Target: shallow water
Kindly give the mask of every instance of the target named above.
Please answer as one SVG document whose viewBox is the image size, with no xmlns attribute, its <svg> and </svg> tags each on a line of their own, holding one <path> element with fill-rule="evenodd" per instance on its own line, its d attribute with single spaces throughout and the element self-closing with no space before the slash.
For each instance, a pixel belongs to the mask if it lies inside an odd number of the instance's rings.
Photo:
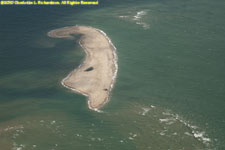
<svg viewBox="0 0 225 150">
<path fill-rule="evenodd" d="M 137 150 L 150 149 L 154 150 L 181 149 L 187 150 L 192 149 L 215 149 L 221 150 L 225 148 L 225 129 L 224 125 L 225 121 L 225 100 L 224 43 L 224 1 L 210 1 L 206 0 L 192 1 L 165 0 L 161 1 L 127 1 L 101 2 L 101 6 L 92 8 L 56 7 L 49 8 L 35 7 L 1 7 L 0 12 L 1 19 L 0 26 L 0 131 L 0 145 L 3 150 L 47 150 L 52 149 L 57 150 L 80 149 L 122 149 Z M 89 110 L 87 106 L 86 98 L 63 87 L 60 82 L 70 71 L 79 66 L 85 54 L 79 44 L 69 40 L 61 39 L 52 39 L 47 36 L 47 32 L 53 29 L 77 24 L 91 26 L 103 30 L 111 39 L 117 49 L 119 70 L 115 86 L 111 95 L 110 101 L 99 113 Z"/>
</svg>

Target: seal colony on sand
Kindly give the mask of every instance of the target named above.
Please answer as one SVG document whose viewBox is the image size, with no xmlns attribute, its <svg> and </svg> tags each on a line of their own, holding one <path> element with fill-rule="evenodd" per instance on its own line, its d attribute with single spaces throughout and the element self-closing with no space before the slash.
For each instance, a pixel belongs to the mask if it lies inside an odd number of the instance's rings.
<svg viewBox="0 0 225 150">
<path fill-rule="evenodd" d="M 62 85 L 72 90 L 82 94 L 88 97 L 88 105 L 90 109 L 97 110 L 103 106 L 108 100 L 109 96 L 114 84 L 117 72 L 117 60 L 116 49 L 106 34 L 102 31 L 98 29 L 92 27 L 84 26 L 73 26 L 69 27 L 66 27 L 53 30 L 48 33 L 48 37 L 59 38 L 64 38 L 73 39 L 73 34 L 80 34 L 82 35 L 80 39 L 79 43 L 84 50 L 86 54 L 86 56 L 82 64 L 76 69 L 71 72 L 67 77 L 62 80 Z"/>
</svg>

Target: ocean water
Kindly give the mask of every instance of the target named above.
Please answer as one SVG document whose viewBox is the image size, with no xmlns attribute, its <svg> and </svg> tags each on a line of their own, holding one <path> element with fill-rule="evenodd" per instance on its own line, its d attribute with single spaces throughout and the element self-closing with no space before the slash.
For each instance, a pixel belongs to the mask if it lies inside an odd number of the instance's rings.
<svg viewBox="0 0 225 150">
<path fill-rule="evenodd" d="M 225 2 L 221 0 L 212 1 L 206 0 L 189 1 L 179 0 L 169 0 L 153 1 L 145 0 L 137 1 L 127 0 L 122 2 L 117 0 L 111 1 L 100 1 L 100 6 L 92 7 L 81 6 L 65 7 L 0 6 L 0 114 L 0 150 L 96 150 L 100 149 L 109 150 L 208 150 L 225 150 L 225 51 L 225 34 Z M 63 87 L 60 82 L 70 71 L 79 66 L 85 55 L 78 43 L 79 37 L 78 35 L 75 42 L 70 40 L 49 38 L 46 33 L 53 29 L 73 25 L 86 25 L 101 29 L 108 35 L 117 49 L 119 70 L 115 85 L 111 95 L 110 101 L 99 113 L 88 109 L 86 98 Z"/>
</svg>

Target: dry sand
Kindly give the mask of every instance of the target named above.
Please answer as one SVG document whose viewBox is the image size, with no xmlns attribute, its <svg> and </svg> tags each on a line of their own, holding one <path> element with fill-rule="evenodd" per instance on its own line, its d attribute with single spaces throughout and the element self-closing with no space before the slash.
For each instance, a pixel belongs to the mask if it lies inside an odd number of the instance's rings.
<svg viewBox="0 0 225 150">
<path fill-rule="evenodd" d="M 88 104 L 90 109 L 97 110 L 101 107 L 108 101 L 109 95 L 113 87 L 113 86 L 117 72 L 117 62 L 116 49 L 113 45 L 110 40 L 104 32 L 100 30 L 91 27 L 83 26 L 72 26 L 53 30 L 48 33 L 48 36 L 56 38 L 66 38 L 73 39 L 72 34 L 80 34 L 82 35 L 80 39 L 80 44 L 86 53 L 86 56 L 81 66 L 76 69 L 70 73 L 67 77 L 62 80 L 62 84 L 66 87 L 72 90 L 80 93 L 88 97 Z"/>
</svg>

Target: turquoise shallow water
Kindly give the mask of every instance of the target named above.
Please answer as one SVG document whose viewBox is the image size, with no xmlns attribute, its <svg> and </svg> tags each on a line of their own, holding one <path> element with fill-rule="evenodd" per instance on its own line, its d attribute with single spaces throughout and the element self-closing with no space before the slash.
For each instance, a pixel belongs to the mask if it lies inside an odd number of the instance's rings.
<svg viewBox="0 0 225 150">
<path fill-rule="evenodd" d="M 224 13 L 224 1 L 189 1 L 162 1 L 129 1 L 121 2 L 117 1 L 101 2 L 101 6 L 92 8 L 58 7 L 45 8 L 41 7 L 0 7 L 1 20 L 0 25 L 0 136 L 0 145 L 2 150 L 47 150 L 51 149 L 58 150 L 81 149 L 120 149 L 139 150 L 148 149 L 157 150 L 180 149 L 189 150 L 210 149 L 221 150 L 225 148 L 225 115 L 225 100 L 224 43 Z M 61 86 L 60 82 L 70 71 L 78 66 L 82 61 L 84 53 L 79 45 L 73 41 L 60 39 L 51 39 L 45 34 L 51 30 L 57 28 L 76 24 L 92 26 L 100 29 L 107 33 L 117 48 L 119 70 L 115 86 L 112 93 L 110 102 L 102 109 L 102 113 L 94 112 L 88 109 L 85 97 L 74 93 Z"/>
</svg>

